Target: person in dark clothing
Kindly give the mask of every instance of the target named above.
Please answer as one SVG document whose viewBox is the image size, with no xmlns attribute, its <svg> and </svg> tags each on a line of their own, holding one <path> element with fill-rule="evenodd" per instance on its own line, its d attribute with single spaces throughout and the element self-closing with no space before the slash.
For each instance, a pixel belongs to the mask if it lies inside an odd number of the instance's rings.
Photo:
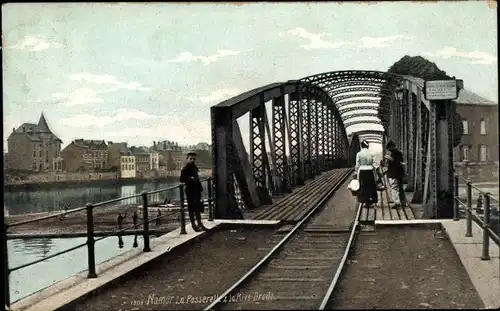
<svg viewBox="0 0 500 311">
<path fill-rule="evenodd" d="M 388 166 L 386 173 L 389 180 L 390 185 L 391 189 L 391 196 L 394 203 L 393 208 L 397 208 L 402 206 L 406 206 L 406 196 L 403 187 L 403 182 L 405 175 L 403 156 L 402 152 L 398 149 L 393 141 L 389 141 L 386 146 L 386 148 L 391 154 L 384 156 Z"/>
<path fill-rule="evenodd" d="M 203 212 L 204 206 L 203 207 L 202 196 L 203 188 L 199 178 L 199 170 L 195 164 L 196 160 L 196 153 L 190 151 L 187 155 L 187 163 L 181 171 L 180 182 L 184 183 L 189 215 L 190 220 L 194 231 L 198 232 L 202 230 L 208 230 L 203 224 L 201 218 L 201 212 Z M 195 220 L 196 216 L 197 225 L 196 226 Z"/>
</svg>

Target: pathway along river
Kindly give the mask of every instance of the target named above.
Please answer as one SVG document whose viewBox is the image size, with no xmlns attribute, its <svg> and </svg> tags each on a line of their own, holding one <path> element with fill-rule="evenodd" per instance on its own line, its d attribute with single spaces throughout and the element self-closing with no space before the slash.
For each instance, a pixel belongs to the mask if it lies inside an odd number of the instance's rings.
<svg viewBox="0 0 500 311">
<path fill-rule="evenodd" d="M 112 183 L 96 185 L 87 185 L 76 187 L 66 187 L 62 185 L 37 190 L 4 192 L 4 211 L 10 215 L 56 211 L 62 210 L 67 206 L 74 208 L 82 206 L 89 202 L 98 202 L 139 193 L 144 190 L 149 191 L 172 187 L 178 184 L 175 179 L 171 181 L 144 183 L 120 186 Z M 87 270 L 87 262 L 86 247 L 74 251 L 13 272 L 10 276 L 11 301 L 15 301 L 82 271 Z M 15 267 L 42 258 L 85 242 L 85 238 L 73 238 L 71 239 L 17 239 L 8 241 L 8 251 L 9 267 Z M 98 264 L 132 249 L 134 236 L 123 236 L 124 245 L 121 250 L 118 245 L 118 237 L 112 237 L 96 243 L 96 260 Z M 165 199 L 166 193 L 151 195 L 150 200 L 157 201 Z M 173 199 L 178 198 L 178 190 L 169 192 L 168 196 Z M 136 199 L 123 200 L 121 204 L 130 204 L 137 203 Z M 141 236 L 138 240 L 139 247 L 143 246 Z"/>
</svg>

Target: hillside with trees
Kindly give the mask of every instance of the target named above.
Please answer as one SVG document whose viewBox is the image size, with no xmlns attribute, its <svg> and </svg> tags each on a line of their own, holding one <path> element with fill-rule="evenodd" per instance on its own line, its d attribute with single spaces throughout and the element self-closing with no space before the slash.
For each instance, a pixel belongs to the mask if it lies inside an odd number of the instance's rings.
<svg viewBox="0 0 500 311">
<path fill-rule="evenodd" d="M 427 80 L 434 80 L 455 78 L 447 75 L 445 71 L 439 69 L 437 65 L 420 56 L 416 56 L 412 57 L 407 55 L 392 65 L 388 70 L 389 73 L 412 76 Z M 390 104 L 387 100 L 381 100 L 378 111 L 378 115 L 383 124 L 384 128 L 388 129 Z M 454 146 L 457 146 L 460 142 L 463 132 L 462 117 L 457 113 L 455 113 L 454 120 Z"/>
</svg>

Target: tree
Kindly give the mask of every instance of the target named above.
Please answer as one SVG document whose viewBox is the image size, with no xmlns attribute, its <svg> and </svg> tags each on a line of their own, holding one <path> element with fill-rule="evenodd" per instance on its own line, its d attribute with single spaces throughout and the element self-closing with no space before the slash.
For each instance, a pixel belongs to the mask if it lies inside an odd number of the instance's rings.
<svg viewBox="0 0 500 311">
<path fill-rule="evenodd" d="M 388 69 L 388 73 L 413 76 L 426 80 L 450 79 L 451 77 L 447 75 L 445 71 L 439 69 L 435 63 L 431 62 L 420 56 L 412 57 L 407 55 L 395 63 Z M 378 115 L 385 129 L 388 129 L 389 120 L 390 104 L 388 100 L 384 100 L 379 103 Z M 461 140 L 463 133 L 462 117 L 457 113 L 455 113 L 453 121 L 454 121 L 454 147 L 458 146 Z"/>
</svg>

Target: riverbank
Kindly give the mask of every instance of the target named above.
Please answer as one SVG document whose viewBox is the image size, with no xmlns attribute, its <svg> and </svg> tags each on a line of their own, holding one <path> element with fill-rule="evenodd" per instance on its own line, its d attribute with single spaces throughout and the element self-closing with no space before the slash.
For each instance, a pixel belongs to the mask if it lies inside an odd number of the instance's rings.
<svg viewBox="0 0 500 311">
<path fill-rule="evenodd" d="M 7 235 L 12 237 L 21 236 L 42 237 L 47 236 L 65 238 L 63 237 L 86 236 L 87 228 L 87 219 L 86 210 L 74 213 L 43 220 L 14 227 L 9 227 Z M 95 208 L 94 213 L 94 231 L 102 236 L 104 232 L 118 231 L 118 216 L 120 213 L 124 216 L 123 225 L 123 229 L 134 225 L 132 217 L 137 208 L 137 204 L 130 205 Z M 179 226 L 179 214 L 177 210 L 172 212 L 163 212 L 160 225 L 154 221 L 150 223 L 150 228 L 155 230 L 155 232 L 160 234 L 168 232 Z M 44 216 L 56 214 L 46 212 L 44 213 L 39 213 L 5 216 L 5 223 L 8 225 L 23 221 L 40 218 Z M 142 213 L 138 213 L 138 229 L 142 229 L 143 218 Z M 150 212 L 149 219 L 153 219 L 157 217 L 157 212 Z M 132 227 L 129 231 L 133 231 Z"/>
<path fill-rule="evenodd" d="M 8 182 L 4 184 L 4 192 L 29 191 L 55 188 L 59 187 L 70 188 L 75 188 L 89 186 L 119 186 L 150 183 L 161 182 L 178 182 L 179 176 L 179 172 L 175 171 L 165 171 L 159 176 L 138 177 L 132 178 L 117 178 L 116 175 L 112 177 L 91 179 L 82 177 L 81 179 L 61 180 L 35 181 L 25 180 L 21 182 L 11 183 Z M 200 177 L 203 179 L 207 178 L 211 176 L 211 170 L 200 170 Z"/>
</svg>

